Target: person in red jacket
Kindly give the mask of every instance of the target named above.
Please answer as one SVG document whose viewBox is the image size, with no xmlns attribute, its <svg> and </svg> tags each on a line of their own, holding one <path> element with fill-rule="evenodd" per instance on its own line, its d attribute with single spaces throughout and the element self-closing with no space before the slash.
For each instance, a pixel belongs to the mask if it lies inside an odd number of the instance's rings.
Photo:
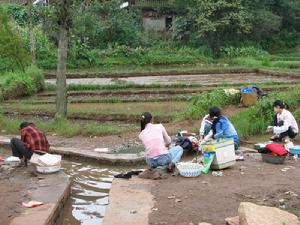
<svg viewBox="0 0 300 225">
<path fill-rule="evenodd" d="M 44 133 L 37 128 L 33 123 L 27 122 L 21 122 L 20 127 L 21 139 L 16 138 L 12 138 L 10 143 L 12 151 L 13 156 L 17 157 L 26 161 L 30 159 L 34 152 L 40 153 L 43 152 L 48 152 L 50 147 L 49 143 Z"/>
</svg>

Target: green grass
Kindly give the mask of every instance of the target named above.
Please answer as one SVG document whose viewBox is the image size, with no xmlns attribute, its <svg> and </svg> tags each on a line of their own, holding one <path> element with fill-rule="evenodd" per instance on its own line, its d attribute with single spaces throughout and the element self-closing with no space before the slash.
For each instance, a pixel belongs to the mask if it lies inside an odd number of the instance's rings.
<svg viewBox="0 0 300 225">
<path fill-rule="evenodd" d="M 25 71 L 21 71 L 9 72 L 2 74 L 0 74 L 0 101 L 3 99 L 15 99 L 21 97 L 29 96 L 41 90 L 43 90 L 44 86 L 44 79 L 43 75 L 42 70 L 39 69 L 35 67 L 28 67 Z"/>
<path fill-rule="evenodd" d="M 70 91 L 74 91 L 95 90 L 108 90 L 137 89 L 157 89 L 176 88 L 191 88 L 202 87 L 202 85 L 196 84 L 186 84 L 182 83 L 176 84 L 161 84 L 157 83 L 149 84 L 141 84 L 127 83 L 121 84 L 118 83 L 114 84 L 103 85 L 97 84 L 71 84 L 67 85 L 67 90 Z M 51 85 L 47 84 L 46 86 L 46 90 L 48 91 L 52 91 L 56 90 L 56 85 Z"/>
<path fill-rule="evenodd" d="M 87 116 L 116 115 L 124 115 L 128 116 L 135 115 L 137 116 L 142 114 L 143 112 L 148 111 L 153 112 L 154 115 L 159 116 L 172 116 L 176 113 L 180 111 L 187 104 L 184 102 L 175 102 L 177 103 L 169 102 L 140 102 L 138 103 L 107 103 L 95 104 L 91 103 L 73 104 L 68 104 L 68 115 L 78 116 L 82 115 Z M 10 103 L 12 104 L 5 104 L 3 108 L 4 111 L 13 112 L 15 111 L 32 113 L 37 112 L 45 112 L 55 114 L 55 104 L 36 104 L 32 105 L 15 103 L 17 104 Z"/>
<path fill-rule="evenodd" d="M 83 124 L 77 122 L 60 119 L 56 119 L 48 121 L 45 121 L 37 119 L 32 119 L 34 120 L 29 120 L 37 124 L 35 125 L 48 134 L 54 134 L 65 137 L 82 136 L 103 136 L 123 133 L 137 130 L 137 126 L 133 125 L 129 125 L 125 127 L 114 124 L 99 124 L 95 122 L 87 122 Z M 0 127 L 4 133 L 11 134 L 19 134 L 19 125 L 22 121 L 19 119 L 9 119 L 0 115 Z"/>
</svg>

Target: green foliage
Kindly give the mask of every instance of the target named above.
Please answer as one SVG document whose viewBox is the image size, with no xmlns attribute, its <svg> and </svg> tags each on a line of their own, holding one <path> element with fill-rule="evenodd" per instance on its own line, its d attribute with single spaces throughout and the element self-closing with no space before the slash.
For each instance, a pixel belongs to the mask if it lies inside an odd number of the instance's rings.
<svg viewBox="0 0 300 225">
<path fill-rule="evenodd" d="M 186 88 L 199 87 L 202 85 L 194 84 L 196 85 L 190 84 L 179 83 L 177 84 L 159 84 L 161 83 L 145 84 L 125 83 L 119 83 L 115 84 L 104 85 L 98 84 L 71 84 L 67 85 L 67 89 L 70 91 L 74 91 L 93 90 L 109 90 L 130 89 L 141 89 L 146 88 L 144 89 L 153 88 L 159 88 L 163 89 L 170 88 Z M 53 85 L 47 85 L 46 89 L 49 90 L 55 90 L 57 86 Z"/>
<path fill-rule="evenodd" d="M 227 47 L 221 48 L 221 54 L 226 57 L 230 58 L 241 57 L 257 57 L 268 56 L 269 54 L 265 51 L 261 49 L 256 48 L 252 46 L 248 47 L 243 47 L 237 48 L 230 46 L 232 47 Z"/>
<path fill-rule="evenodd" d="M 218 0 L 214 1 L 208 0 L 195 0 L 192 5 L 188 8 L 188 12 L 179 19 L 180 25 L 175 27 L 175 37 L 179 38 L 183 38 L 187 34 L 199 40 L 206 40 L 211 48 L 215 54 L 218 54 L 220 49 L 224 44 L 227 41 L 231 39 L 236 35 L 239 35 L 245 33 L 249 33 L 251 29 L 251 25 L 250 21 L 251 15 L 243 5 L 241 0 L 232 1 L 226 0 Z"/>
<path fill-rule="evenodd" d="M 28 62 L 29 56 L 24 47 L 24 44 L 18 33 L 16 31 L 14 24 L 9 21 L 9 18 L 5 9 L 1 8 L 0 9 L 0 63 L 8 63 L 8 66 L 1 66 L 3 70 L 12 70 L 17 68 L 18 69 L 24 70 L 25 67 Z"/>
<path fill-rule="evenodd" d="M 27 8 L 20 4 L 13 3 L 9 3 L 7 4 L 2 4 L 1 3 L 0 8 L 2 8 L 6 7 L 7 9 L 8 14 L 18 25 L 25 26 L 28 24 L 28 12 Z M 32 9 L 32 18 L 34 23 L 36 24 L 40 19 L 40 14 L 37 7 L 35 5 Z"/>
<path fill-rule="evenodd" d="M 43 89 L 44 87 L 44 83 L 43 72 L 35 67 L 28 67 L 24 72 L 20 71 L 12 72 L 8 72 L 2 75 L 0 79 L 0 86 L 1 98 L 7 99 L 11 99 L 15 98 L 28 96 L 33 94 Z"/>
<path fill-rule="evenodd" d="M 227 94 L 222 88 L 221 90 L 217 90 L 210 92 L 206 92 L 197 96 L 193 97 L 192 97 L 190 105 L 188 105 L 185 111 L 178 116 L 178 119 L 198 119 L 202 117 L 206 114 L 208 113 L 209 108 L 214 107 L 212 106 L 222 107 L 226 105 L 234 104 L 238 104 L 240 101 L 240 95 L 238 94 Z"/>
<path fill-rule="evenodd" d="M 278 99 L 283 100 L 286 104 L 290 106 L 290 111 L 295 111 L 300 105 L 300 86 L 295 86 L 297 87 L 292 88 L 285 92 L 278 93 L 273 93 L 269 96 L 264 98 L 256 103 L 257 104 L 244 111 L 242 111 L 238 114 L 232 117 L 232 121 L 238 132 L 240 136 L 246 138 L 251 135 L 262 134 L 266 130 L 267 126 L 271 125 L 273 118 L 274 114 L 273 109 L 273 102 Z M 295 112 L 297 118 L 299 118 L 299 110 Z"/>
</svg>

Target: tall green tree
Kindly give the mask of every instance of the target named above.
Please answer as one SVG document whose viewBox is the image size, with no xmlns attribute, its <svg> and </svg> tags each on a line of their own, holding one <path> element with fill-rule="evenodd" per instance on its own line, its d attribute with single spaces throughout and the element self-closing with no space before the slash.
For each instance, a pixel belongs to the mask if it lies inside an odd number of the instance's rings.
<svg viewBox="0 0 300 225">
<path fill-rule="evenodd" d="M 213 51 L 217 56 L 220 49 L 225 42 L 237 35 L 248 33 L 251 31 L 251 25 L 250 21 L 251 15 L 243 5 L 241 0 L 195 0 L 189 4 L 187 13 L 176 22 L 184 26 L 175 25 L 175 32 L 179 37 L 184 38 L 185 35 L 191 35 L 199 41 L 207 41 Z"/>
</svg>

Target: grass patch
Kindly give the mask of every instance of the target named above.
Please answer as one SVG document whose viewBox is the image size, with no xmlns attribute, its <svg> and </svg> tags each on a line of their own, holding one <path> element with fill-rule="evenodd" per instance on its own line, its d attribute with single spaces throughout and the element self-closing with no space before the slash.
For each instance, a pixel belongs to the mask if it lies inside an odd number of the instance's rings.
<svg viewBox="0 0 300 225">
<path fill-rule="evenodd" d="M 138 128 L 134 125 L 132 125 L 125 127 L 114 124 L 99 124 L 95 122 L 87 122 L 83 124 L 81 123 L 74 123 L 74 122 L 62 119 L 54 119 L 49 121 L 45 121 L 37 119 L 32 119 L 34 120 L 29 120 L 37 124 L 35 125 L 48 134 L 56 134 L 60 136 L 67 137 L 80 136 L 101 136 L 117 134 L 136 130 Z M 19 125 L 22 121 L 19 119 L 9 119 L 0 115 L 0 126 L 2 130 L 5 130 L 5 133 L 12 134 L 19 134 Z"/>
<path fill-rule="evenodd" d="M 154 115 L 159 116 L 171 116 L 182 109 L 187 104 L 184 102 L 149 102 L 151 103 L 143 102 L 137 103 L 107 103 L 95 104 L 91 103 L 73 104 L 68 104 L 68 115 L 82 115 L 86 116 L 109 115 L 141 115 L 143 112 L 148 111 L 153 112 Z M 55 113 L 55 104 L 41 104 L 37 105 L 21 104 L 16 103 L 14 104 L 6 104 L 3 108 L 5 111 L 12 112 L 16 111 L 21 112 L 42 112 Z"/>
<path fill-rule="evenodd" d="M 133 89 L 157 89 L 176 88 L 189 88 L 202 87 L 202 85 L 196 84 L 186 84 L 182 83 L 176 84 L 161 84 L 157 83 L 149 84 L 141 84 L 127 83 L 121 84 L 118 83 L 114 84 L 105 85 L 95 84 L 68 84 L 67 86 L 67 90 L 70 91 L 75 91 L 96 90 L 112 90 Z M 49 91 L 55 91 L 56 89 L 56 85 L 52 85 L 48 84 L 46 86 L 46 90 Z"/>
</svg>

